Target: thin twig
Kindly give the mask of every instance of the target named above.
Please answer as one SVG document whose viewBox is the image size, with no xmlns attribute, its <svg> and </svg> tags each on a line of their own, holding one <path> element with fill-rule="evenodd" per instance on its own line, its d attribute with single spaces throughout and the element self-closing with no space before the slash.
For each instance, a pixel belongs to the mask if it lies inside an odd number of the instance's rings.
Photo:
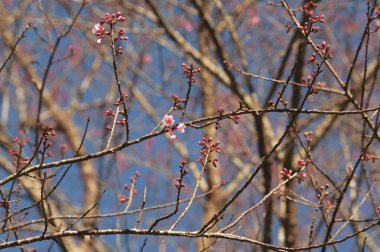
<svg viewBox="0 0 380 252">
<path fill-rule="evenodd" d="M 198 178 L 196 182 L 195 188 L 194 188 L 192 196 L 188 204 L 182 213 L 178 218 L 172 225 L 169 230 L 169 231 L 173 230 L 176 226 L 181 220 L 183 218 L 190 208 L 193 202 L 195 197 L 201 180 L 202 180 L 206 167 L 208 163 L 208 158 L 210 154 L 211 149 L 209 147 L 207 153 L 204 158 L 204 162 L 200 173 Z"/>
<path fill-rule="evenodd" d="M 223 62 L 236 71 L 246 76 L 263 80 L 268 81 L 270 81 L 274 83 L 283 84 L 285 85 L 286 83 L 292 85 L 300 87 L 306 88 L 309 86 L 304 85 L 304 84 L 292 81 L 278 80 L 279 79 L 270 78 L 259 75 L 253 74 L 242 70 L 236 66 L 227 61 Z M 341 91 L 336 89 L 323 87 L 315 86 L 314 89 L 316 90 L 343 95 L 345 95 L 345 92 Z"/>
<path fill-rule="evenodd" d="M 114 132 L 117 120 L 117 117 L 119 113 L 119 106 L 117 106 L 116 112 L 115 114 L 113 123 L 110 134 L 109 139 L 108 138 L 106 149 L 108 149 L 110 145 Z"/>
<path fill-rule="evenodd" d="M 134 228 L 137 229 L 140 223 L 144 209 L 146 202 L 146 197 L 147 189 L 145 186 L 144 190 L 143 201 L 138 217 Z"/>
<path fill-rule="evenodd" d="M 27 31 L 31 28 L 31 24 L 28 24 L 24 30 L 18 38 L 15 44 L 12 46 L 11 51 L 6 60 L 5 60 L 0 68 L 0 74 L 5 67 L 7 63 L 11 58 L 15 52 L 16 48 L 21 41 L 22 39 L 26 37 L 25 35 Z"/>
<path fill-rule="evenodd" d="M 43 214 L 44 220 L 44 229 L 42 233 L 41 237 L 44 237 L 47 231 L 48 225 L 48 221 L 46 212 L 44 202 L 44 187 L 46 180 L 46 172 L 43 173 L 43 178 L 41 188 L 41 207 Z"/>
<path fill-rule="evenodd" d="M 24 245 L 25 244 L 29 244 L 46 240 L 50 240 L 62 237 L 82 237 L 88 235 L 98 236 L 103 235 L 128 234 L 134 234 L 158 236 L 167 236 L 178 237 L 197 238 L 201 237 L 210 238 L 219 238 L 252 244 L 277 251 L 302 251 L 320 248 L 324 246 L 342 243 L 343 242 L 360 234 L 380 225 L 380 220 L 342 238 L 341 239 L 304 247 L 294 248 L 283 247 L 265 243 L 245 237 L 237 235 L 214 232 L 201 234 L 197 231 L 193 232 L 189 231 L 176 231 L 160 230 L 162 231 L 143 229 L 92 229 L 77 231 L 67 231 L 50 234 L 45 235 L 42 239 L 40 235 L 14 241 L 1 243 L 0 248 L 1 249 Z"/>
<path fill-rule="evenodd" d="M 4 179 L 0 180 L 0 186 L 12 181 L 16 178 L 20 177 L 37 170 L 41 168 L 41 170 L 59 166 L 66 164 L 70 164 L 92 159 L 101 157 L 106 155 L 113 154 L 121 150 L 144 141 L 166 133 L 168 129 L 164 129 L 158 132 L 152 132 L 145 135 L 139 138 L 124 143 L 112 148 L 103 150 L 90 154 L 78 157 L 60 160 L 45 164 L 41 166 L 37 165 L 31 166 L 17 173 L 10 175 Z M 222 119 L 228 119 L 232 116 L 249 114 L 266 113 L 273 113 L 296 112 L 302 114 L 314 114 L 335 115 L 339 115 L 341 116 L 349 114 L 362 114 L 368 112 L 380 110 L 380 106 L 361 110 L 351 110 L 341 111 L 325 110 L 305 109 L 276 109 L 272 108 L 264 109 L 256 109 L 240 111 L 236 111 L 225 114 L 221 118 L 220 114 L 213 116 L 197 119 L 189 122 L 183 123 L 187 126 L 195 127 L 194 125 L 214 120 L 215 121 L 219 121 Z"/>
<path fill-rule="evenodd" d="M 106 187 L 100 195 L 98 199 L 92 207 L 82 214 L 79 218 L 66 228 L 64 232 L 68 231 L 69 230 L 85 216 L 97 206 L 101 199 L 107 189 Z"/>
</svg>

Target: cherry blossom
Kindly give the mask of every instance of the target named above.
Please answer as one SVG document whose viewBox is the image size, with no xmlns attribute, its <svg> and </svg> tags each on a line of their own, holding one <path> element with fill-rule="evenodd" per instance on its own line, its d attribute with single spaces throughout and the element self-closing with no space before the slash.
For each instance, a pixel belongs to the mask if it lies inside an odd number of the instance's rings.
<svg viewBox="0 0 380 252">
<path fill-rule="evenodd" d="M 186 125 L 184 123 L 180 123 L 177 127 L 178 132 L 180 133 L 184 133 L 185 131 Z"/>
<path fill-rule="evenodd" d="M 102 25 L 98 24 L 95 24 L 92 30 L 92 34 L 93 33 L 97 36 L 103 36 L 105 33 L 105 29 Z"/>
<path fill-rule="evenodd" d="M 166 127 L 171 127 L 173 125 L 175 121 L 172 115 L 165 115 L 163 119 L 163 121 Z"/>
</svg>

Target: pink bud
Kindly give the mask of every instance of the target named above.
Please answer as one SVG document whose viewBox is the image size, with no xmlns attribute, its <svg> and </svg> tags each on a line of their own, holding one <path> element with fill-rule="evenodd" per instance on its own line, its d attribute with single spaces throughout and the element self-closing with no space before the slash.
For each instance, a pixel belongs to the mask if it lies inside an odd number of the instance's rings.
<svg viewBox="0 0 380 252">
<path fill-rule="evenodd" d="M 128 197 L 125 195 L 120 195 L 119 197 L 119 201 L 120 203 L 124 203 L 128 201 L 129 201 L 129 197 Z"/>
</svg>

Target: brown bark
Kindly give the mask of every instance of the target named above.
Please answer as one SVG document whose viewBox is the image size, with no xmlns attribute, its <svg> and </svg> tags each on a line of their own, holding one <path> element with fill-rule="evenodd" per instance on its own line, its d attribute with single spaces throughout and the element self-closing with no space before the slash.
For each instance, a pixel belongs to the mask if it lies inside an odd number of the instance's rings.
<svg viewBox="0 0 380 252">
<path fill-rule="evenodd" d="M 213 79 L 206 69 L 206 71 L 201 71 L 199 85 L 202 90 L 203 116 L 205 117 L 214 115 L 217 100 L 216 92 L 216 88 L 213 83 Z M 225 198 L 222 192 L 219 190 L 208 195 L 204 203 L 204 208 L 203 223 L 205 223 L 209 220 L 220 210 L 223 205 Z M 209 164 L 206 170 L 206 178 L 209 189 L 221 185 L 222 182 L 220 169 L 213 166 L 214 165 Z M 200 52 L 205 55 L 209 55 L 212 54 L 208 45 L 212 43 L 209 38 L 209 32 L 201 25 L 199 33 Z M 198 244 L 198 251 L 211 247 L 215 239 L 207 239 L 201 238 Z M 205 136 L 215 138 L 216 134 L 216 131 L 214 127 L 208 127 L 203 130 Z M 210 159 L 217 158 L 217 154 L 214 152 L 210 154 Z M 217 225 L 211 230 L 216 230 Z"/>
</svg>

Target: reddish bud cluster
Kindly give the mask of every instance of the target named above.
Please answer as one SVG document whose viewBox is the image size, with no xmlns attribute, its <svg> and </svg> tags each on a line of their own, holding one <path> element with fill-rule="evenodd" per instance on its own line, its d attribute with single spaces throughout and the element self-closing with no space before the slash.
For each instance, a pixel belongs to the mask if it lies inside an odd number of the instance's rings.
<svg viewBox="0 0 380 252">
<path fill-rule="evenodd" d="M 298 27 L 301 30 L 307 34 L 307 35 L 311 33 L 315 33 L 319 32 L 320 27 L 314 25 L 318 23 L 323 23 L 325 22 L 324 15 L 317 16 L 313 16 L 314 12 L 313 8 L 317 7 L 317 3 L 311 1 L 307 3 L 306 3 L 303 8 L 304 12 L 309 16 L 308 21 L 306 22 L 302 25 Z"/>
<path fill-rule="evenodd" d="M 52 152 L 47 150 L 53 146 L 53 142 L 49 140 L 49 139 L 57 134 L 53 127 L 49 126 L 43 126 L 40 122 L 37 126 L 37 130 L 41 132 L 41 137 L 38 143 L 37 147 L 34 151 L 35 154 L 42 154 L 43 158 L 48 158 L 53 156 Z M 17 158 L 17 161 L 12 161 L 13 165 L 19 169 L 21 164 L 27 165 L 31 162 L 31 158 L 23 156 L 23 150 L 27 143 L 31 142 L 30 141 L 29 137 L 25 137 L 23 132 L 20 132 L 20 137 L 16 137 L 12 140 L 19 145 L 19 150 L 17 151 L 12 149 L 8 150 L 10 155 Z"/>
<path fill-rule="evenodd" d="M 178 183 L 180 182 L 179 179 L 180 178 L 177 178 L 177 183 L 176 181 L 175 185 L 177 189 L 185 187 L 186 186 L 182 183 Z"/>
<path fill-rule="evenodd" d="M 137 178 L 141 176 L 140 172 L 136 171 L 134 176 L 130 177 L 130 181 L 133 183 L 135 183 Z"/>
<path fill-rule="evenodd" d="M 303 31 L 305 32 L 308 31 L 309 27 L 309 23 L 307 22 L 303 23 L 305 24 L 299 26 L 298 28 Z"/>
<path fill-rule="evenodd" d="M 105 17 L 101 16 L 100 19 L 100 25 L 107 23 L 111 25 L 116 24 L 116 23 L 125 21 L 126 18 L 123 15 L 122 17 L 120 10 L 119 12 L 110 14 L 108 13 L 104 14 L 106 15 Z"/>
<path fill-rule="evenodd" d="M 171 97 L 172 98 L 174 102 L 173 109 L 176 110 L 181 110 L 183 109 L 183 105 L 181 105 L 186 103 L 186 99 L 182 99 L 177 96 L 178 95 L 172 94 Z"/>
<path fill-rule="evenodd" d="M 221 118 L 222 118 L 224 111 L 225 111 L 223 107 L 219 106 L 217 110 Z M 215 129 L 218 130 L 219 128 L 223 128 L 222 127 L 218 121 L 216 122 L 215 123 Z M 236 120 L 236 118 L 232 119 L 235 120 L 234 119 Z M 229 118 L 231 119 L 233 118 Z"/>
<path fill-rule="evenodd" d="M 218 153 L 222 152 L 221 151 L 221 148 L 219 147 L 220 141 L 215 141 L 217 142 L 212 143 L 213 139 L 212 137 L 209 137 L 207 140 L 204 136 L 201 141 L 198 142 L 199 145 L 203 146 L 200 152 L 200 154 L 204 157 L 205 157 L 210 153 L 214 151 L 215 151 Z M 214 167 L 217 167 L 218 159 L 214 159 L 212 160 L 207 160 L 207 162 L 211 162 Z M 197 162 L 204 163 L 204 161 L 202 157 L 198 158 Z"/>
<path fill-rule="evenodd" d="M 187 100 L 186 99 L 182 99 L 177 96 L 178 95 L 172 94 L 171 97 L 175 103 L 183 103 Z"/>
<path fill-rule="evenodd" d="M 186 160 L 182 160 L 179 167 L 182 169 L 186 164 L 188 162 Z"/>
<path fill-rule="evenodd" d="M 298 164 L 300 168 L 301 168 L 307 165 L 308 163 L 308 161 L 303 160 L 305 159 L 300 159 L 299 161 L 298 159 Z"/>
<path fill-rule="evenodd" d="M 42 136 L 45 138 L 49 138 L 51 136 L 55 136 L 56 134 L 56 132 L 52 126 L 43 126 L 42 124 L 38 124 L 37 127 L 39 129 L 42 131 Z"/>
<path fill-rule="evenodd" d="M 183 162 L 182 160 L 179 166 L 180 168 L 180 177 L 176 178 L 176 182 L 175 185 L 178 190 L 179 190 L 184 187 L 186 186 L 183 184 L 183 180 L 184 176 L 188 174 L 189 170 L 184 168 L 187 162 L 188 161 L 183 160 Z"/>
<path fill-rule="evenodd" d="M 114 104 L 116 106 L 120 105 L 122 102 L 120 98 L 116 99 L 116 100 Z M 123 98 L 124 100 L 128 98 L 128 94 L 124 93 L 122 93 Z"/>
<path fill-rule="evenodd" d="M 105 111 L 104 115 L 107 116 L 115 117 L 118 115 L 116 114 L 115 114 L 111 108 L 109 108 Z M 116 121 L 116 124 L 121 126 L 125 126 L 126 124 L 126 118 L 123 118 L 123 119 Z M 122 103 L 122 99 L 120 98 L 119 98 L 115 100 L 114 106 L 118 106 Z M 112 127 L 108 125 L 104 127 L 107 131 L 111 131 L 112 129 Z M 126 93 L 122 93 L 123 99 L 124 100 L 128 98 L 128 95 Z M 120 114 L 124 115 L 124 111 L 119 111 L 118 114 Z"/>
<path fill-rule="evenodd" d="M 307 86 L 311 85 L 317 77 L 320 72 L 321 72 L 320 69 L 323 62 L 329 59 L 333 59 L 333 55 L 329 45 L 325 40 L 321 44 L 316 46 L 318 51 L 322 57 L 322 61 L 321 62 L 317 60 L 317 55 L 314 51 L 311 56 L 311 57 L 306 60 L 306 63 L 311 64 L 315 64 L 318 68 L 318 70 L 314 70 L 311 72 L 311 76 L 308 76 L 306 81 L 305 77 L 300 80 L 302 84 Z M 316 91 L 312 90 L 313 94 L 314 93 Z"/>
<path fill-rule="evenodd" d="M 332 59 L 334 58 L 329 44 L 325 41 L 324 41 L 319 45 L 317 45 L 317 48 L 319 52 L 321 52 L 325 60 L 326 59 Z"/>
<path fill-rule="evenodd" d="M 280 172 L 280 176 L 281 175 L 283 180 L 287 180 L 288 179 L 292 176 L 293 172 L 293 170 L 289 169 L 288 169 L 284 167 Z"/>
<path fill-rule="evenodd" d="M 316 53 L 312 53 L 312 56 L 305 61 L 310 64 L 316 62 Z"/>
<path fill-rule="evenodd" d="M 105 116 L 110 116 L 114 117 L 115 115 L 112 110 L 111 108 L 108 108 L 105 113 Z"/>
<path fill-rule="evenodd" d="M 313 26 L 313 23 L 306 22 L 301 26 L 299 26 L 299 29 L 303 31 L 307 34 L 312 33 L 318 33 L 320 29 L 320 27 L 318 26 Z"/>
<path fill-rule="evenodd" d="M 101 44 L 106 35 L 107 36 L 112 36 L 112 32 L 113 27 L 116 23 L 125 21 L 127 19 L 123 16 L 122 15 L 120 11 L 119 12 L 111 14 L 107 13 L 105 17 L 101 16 L 100 18 L 100 22 L 99 23 L 94 25 L 92 32 L 97 38 L 96 43 Z M 123 28 L 118 31 L 118 37 L 112 39 L 115 41 L 118 40 L 128 40 L 127 36 L 122 36 L 126 33 L 125 32 Z M 123 48 L 119 47 L 116 52 L 117 56 L 122 54 L 122 49 Z M 108 24 L 110 28 L 111 31 L 106 30 L 103 25 Z"/>
<path fill-rule="evenodd" d="M 284 168 L 280 171 L 280 175 L 281 175 L 283 180 L 291 179 L 289 178 L 296 172 L 291 169 Z M 308 160 L 306 161 L 302 159 L 301 158 L 298 162 L 298 170 L 307 168 L 305 167 L 312 161 Z M 307 174 L 304 170 L 296 175 L 297 178 L 299 183 L 303 182 L 306 179 L 307 175 Z"/>
<path fill-rule="evenodd" d="M 191 84 L 191 85 L 196 82 L 195 78 L 193 78 L 193 76 L 195 73 L 199 73 L 201 70 L 201 68 L 194 69 L 192 65 L 188 66 L 188 65 L 184 63 L 180 66 L 182 66 L 182 69 L 185 74 L 186 74 L 186 78 L 189 80 L 189 84 Z"/>
<path fill-rule="evenodd" d="M 16 137 L 13 139 L 13 143 L 14 142 L 18 144 L 20 148 L 23 148 L 25 145 L 25 141 L 22 139 L 18 139 L 20 138 Z"/>
<path fill-rule="evenodd" d="M 117 121 L 116 124 L 123 126 L 125 126 L 126 122 L 126 119 L 124 118 L 122 119 Z"/>
<path fill-rule="evenodd" d="M 316 23 L 320 22 L 318 23 L 323 23 L 325 22 L 324 17 L 324 15 L 319 15 L 321 16 L 311 16 L 309 19 L 310 22 L 312 23 Z"/>
<path fill-rule="evenodd" d="M 135 175 L 131 177 L 130 178 L 131 183 L 134 185 L 136 184 L 136 179 L 141 176 L 140 172 L 136 171 Z M 131 199 L 127 196 L 123 194 L 119 196 L 119 201 L 120 203 L 124 203 L 130 200 Z M 128 185 L 129 184 L 124 184 L 123 189 L 129 191 L 133 188 Z M 133 189 L 133 195 L 135 195 L 139 192 L 138 191 L 137 189 Z"/>
<path fill-rule="evenodd" d="M 17 159 L 17 163 L 16 161 L 13 161 L 13 165 L 17 167 L 18 167 L 19 164 L 28 164 L 30 160 L 30 158 L 28 157 L 23 157 L 22 155 L 22 151 L 26 144 L 27 143 L 31 142 L 30 141 L 29 137 L 25 137 L 23 132 L 20 132 L 20 137 L 16 137 L 12 140 L 19 146 L 19 150 L 18 151 L 11 149 L 9 150 L 9 154 Z"/>
<path fill-rule="evenodd" d="M 55 136 L 56 134 L 56 132 L 52 126 L 44 126 L 41 124 L 40 123 L 37 127 L 42 130 L 42 136 L 44 140 L 42 143 L 42 149 L 43 150 L 39 149 L 36 151 L 44 155 L 44 158 L 48 158 L 53 156 L 53 153 L 50 151 L 46 151 L 54 144 L 50 141 L 49 140 L 50 138 Z"/>
<path fill-rule="evenodd" d="M 303 6 L 303 11 L 308 15 L 312 15 L 314 14 L 314 10 L 318 5 L 318 3 L 315 3 L 315 2 L 311 0 L 312 1 L 306 2 Z"/>
<path fill-rule="evenodd" d="M 320 27 L 316 26 L 313 26 L 313 22 L 305 22 L 303 25 L 298 27 L 299 29 L 303 31 L 307 34 L 311 33 L 309 32 L 315 33 L 319 32 Z"/>
</svg>

